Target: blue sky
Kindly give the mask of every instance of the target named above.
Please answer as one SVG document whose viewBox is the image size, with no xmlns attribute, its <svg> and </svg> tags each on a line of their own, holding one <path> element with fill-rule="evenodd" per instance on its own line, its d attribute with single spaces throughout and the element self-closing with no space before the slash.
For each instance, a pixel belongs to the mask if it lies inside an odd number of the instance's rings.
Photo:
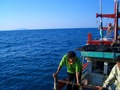
<svg viewBox="0 0 120 90">
<path fill-rule="evenodd" d="M 22 28 L 32 29 L 36 29 L 53 28 L 83 28 L 96 27 L 99 25 L 95 23 L 100 20 L 96 18 L 96 13 L 98 13 L 100 12 L 99 7 L 99 0 L 0 0 L 0 30 L 10 30 Z M 103 13 L 113 13 L 114 0 L 103 0 Z"/>
</svg>

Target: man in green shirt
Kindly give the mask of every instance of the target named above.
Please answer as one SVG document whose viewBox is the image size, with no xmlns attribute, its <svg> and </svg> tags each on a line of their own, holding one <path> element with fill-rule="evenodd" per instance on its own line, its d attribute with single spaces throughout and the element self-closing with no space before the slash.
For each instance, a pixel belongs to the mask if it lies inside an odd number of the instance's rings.
<svg viewBox="0 0 120 90">
<path fill-rule="evenodd" d="M 77 57 L 75 52 L 71 51 L 69 51 L 68 54 L 64 55 L 62 59 L 59 64 L 57 71 L 53 74 L 54 77 L 57 76 L 60 70 L 63 66 L 66 66 L 67 67 L 68 77 L 68 81 L 70 81 L 70 82 L 75 80 L 75 82 L 79 85 L 80 85 L 81 79 L 82 66 L 78 57 Z"/>
</svg>

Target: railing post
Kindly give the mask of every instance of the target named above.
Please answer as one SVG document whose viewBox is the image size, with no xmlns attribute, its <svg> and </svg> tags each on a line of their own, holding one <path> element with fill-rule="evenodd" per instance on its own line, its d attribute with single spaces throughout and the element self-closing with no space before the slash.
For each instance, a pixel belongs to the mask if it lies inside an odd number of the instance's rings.
<svg viewBox="0 0 120 90">
<path fill-rule="evenodd" d="M 82 87 L 79 87 L 78 90 L 82 90 Z"/>
<path fill-rule="evenodd" d="M 58 90 L 58 77 L 56 75 L 54 78 L 54 89 L 52 90 Z"/>
<path fill-rule="evenodd" d="M 104 62 L 104 74 L 107 75 L 108 63 L 109 62 Z"/>
</svg>

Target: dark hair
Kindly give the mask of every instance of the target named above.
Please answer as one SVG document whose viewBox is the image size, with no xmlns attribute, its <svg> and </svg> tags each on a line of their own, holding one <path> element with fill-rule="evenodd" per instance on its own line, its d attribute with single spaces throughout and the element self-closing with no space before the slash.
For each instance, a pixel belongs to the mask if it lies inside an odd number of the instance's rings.
<svg viewBox="0 0 120 90">
<path fill-rule="evenodd" d="M 120 55 L 116 57 L 116 62 L 120 62 Z"/>
<path fill-rule="evenodd" d="M 76 53 L 73 51 L 69 51 L 68 54 L 68 59 L 76 57 Z"/>
</svg>

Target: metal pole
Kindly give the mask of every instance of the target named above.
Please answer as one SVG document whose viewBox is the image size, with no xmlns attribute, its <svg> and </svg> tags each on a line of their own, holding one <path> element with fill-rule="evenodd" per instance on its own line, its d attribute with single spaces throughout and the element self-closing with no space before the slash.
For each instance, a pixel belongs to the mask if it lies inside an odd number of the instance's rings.
<svg viewBox="0 0 120 90">
<path fill-rule="evenodd" d="M 58 77 L 56 77 L 58 76 L 54 77 L 54 89 L 52 90 L 58 90 Z"/>
<path fill-rule="evenodd" d="M 118 4 L 118 0 L 115 0 L 115 12 L 114 10 L 115 14 L 115 19 L 114 22 L 115 24 L 114 31 L 115 29 L 114 34 L 114 41 L 117 41 L 118 31 L 118 9 L 119 5 Z"/>
<path fill-rule="evenodd" d="M 100 8 L 100 12 L 101 16 L 100 21 L 100 32 L 101 40 L 103 40 L 103 29 L 102 16 L 102 0 L 99 0 Z"/>
</svg>

